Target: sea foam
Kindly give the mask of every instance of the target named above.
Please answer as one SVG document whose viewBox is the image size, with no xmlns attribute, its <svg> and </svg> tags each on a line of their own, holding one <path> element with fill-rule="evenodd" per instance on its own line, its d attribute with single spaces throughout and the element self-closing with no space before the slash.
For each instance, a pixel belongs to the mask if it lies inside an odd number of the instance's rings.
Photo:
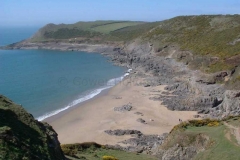
<svg viewBox="0 0 240 160">
<path fill-rule="evenodd" d="M 105 86 L 99 88 L 92 91 L 76 100 L 73 101 L 65 107 L 51 112 L 45 114 L 37 118 L 35 118 L 39 121 L 43 121 L 45 119 L 55 115 L 68 109 L 74 106 L 90 99 L 96 96 L 102 92 L 102 91 L 110 88 L 114 86 L 120 82 L 124 79 L 124 77 L 128 76 L 130 73 L 131 69 L 130 69 L 122 76 L 117 78 L 111 79 L 109 80 Z"/>
</svg>

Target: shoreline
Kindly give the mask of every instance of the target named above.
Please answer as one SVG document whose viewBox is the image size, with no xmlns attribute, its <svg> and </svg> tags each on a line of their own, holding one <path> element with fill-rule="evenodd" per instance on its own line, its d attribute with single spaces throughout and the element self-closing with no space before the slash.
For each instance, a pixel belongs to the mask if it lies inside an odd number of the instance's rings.
<svg viewBox="0 0 240 160">
<path fill-rule="evenodd" d="M 129 74 L 123 81 L 99 94 L 99 95 L 74 107 L 59 115 L 53 116 L 46 119 L 44 121 L 50 124 L 58 134 L 58 138 L 62 144 L 75 143 L 89 142 L 93 141 L 102 144 L 116 145 L 117 144 L 124 146 L 121 142 L 130 138 L 130 135 L 118 136 L 112 136 L 105 133 L 106 130 L 129 129 L 138 130 L 147 135 L 161 135 L 164 133 L 168 133 L 173 127 L 179 123 L 179 119 L 185 120 L 192 119 L 196 112 L 194 111 L 170 111 L 158 101 L 151 100 L 150 97 L 156 94 L 162 94 L 165 86 L 145 87 L 138 84 L 144 82 L 144 78 L 139 77 L 135 75 Z M 120 112 L 113 109 L 127 104 L 131 104 L 133 108 L 129 111 Z M 147 123 L 141 123 L 137 121 L 140 118 L 144 119 Z M 137 112 L 141 113 L 143 115 L 136 115 Z"/>
<path fill-rule="evenodd" d="M 119 77 L 110 79 L 104 86 L 100 86 L 97 88 L 89 90 L 87 94 L 75 100 L 74 100 L 66 106 L 62 108 L 46 113 L 44 115 L 34 118 L 37 119 L 39 121 L 43 121 L 49 118 L 54 116 L 61 115 L 65 112 L 67 113 L 67 110 L 71 109 L 76 107 L 82 103 L 84 103 L 94 98 L 99 96 L 101 94 L 110 89 L 119 83 L 121 83 L 122 79 L 123 81 L 125 77 L 129 75 L 129 72 L 133 69 L 127 69 L 129 70 L 125 71 L 125 74 Z M 70 104 L 72 103 L 77 103 L 75 104 Z M 79 101 L 81 102 L 78 102 Z"/>
<path fill-rule="evenodd" d="M 107 94 L 114 86 L 113 87 L 103 90 L 102 92 L 92 98 L 87 100 L 75 105 L 74 106 L 67 109 L 59 113 L 46 118 L 43 120 L 41 121 L 44 122 L 48 122 L 49 124 L 54 121 L 55 121 L 60 118 L 66 114 L 67 114 L 76 109 L 76 108 L 82 106 L 80 105 L 84 105 L 89 102 L 98 98 Z"/>
</svg>

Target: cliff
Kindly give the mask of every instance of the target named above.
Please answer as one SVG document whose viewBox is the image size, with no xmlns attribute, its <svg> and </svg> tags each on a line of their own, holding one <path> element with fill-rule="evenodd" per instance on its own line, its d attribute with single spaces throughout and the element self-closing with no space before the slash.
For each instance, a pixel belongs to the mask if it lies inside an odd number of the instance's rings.
<svg viewBox="0 0 240 160">
<path fill-rule="evenodd" d="M 42 123 L 35 120 L 33 116 L 25 111 L 21 106 L 14 103 L 12 101 L 1 95 L 0 98 L 0 159 L 3 160 L 21 159 L 30 160 L 34 159 L 37 160 L 50 160 L 48 159 L 57 160 L 66 160 L 60 147 L 60 144 L 57 137 L 57 133 L 53 129 L 51 126 L 46 123 Z"/>
</svg>

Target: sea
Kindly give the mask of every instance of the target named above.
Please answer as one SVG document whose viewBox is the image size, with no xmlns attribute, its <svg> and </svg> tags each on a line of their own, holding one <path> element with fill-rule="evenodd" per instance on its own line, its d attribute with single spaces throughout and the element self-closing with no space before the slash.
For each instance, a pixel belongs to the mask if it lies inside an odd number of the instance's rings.
<svg viewBox="0 0 240 160">
<path fill-rule="evenodd" d="M 21 105 L 37 119 L 41 121 L 47 118 L 57 114 L 72 107 L 81 107 L 79 104 L 96 96 L 104 90 L 111 88 L 118 83 L 127 75 L 126 68 L 113 65 L 107 58 L 97 53 L 92 53 L 69 51 L 43 50 L 0 50 L 0 94 L 4 95 L 12 100 L 16 103 Z M 0 27 L 0 45 L 2 46 L 20 41 L 30 37 L 40 28 L 37 27 Z"/>
</svg>

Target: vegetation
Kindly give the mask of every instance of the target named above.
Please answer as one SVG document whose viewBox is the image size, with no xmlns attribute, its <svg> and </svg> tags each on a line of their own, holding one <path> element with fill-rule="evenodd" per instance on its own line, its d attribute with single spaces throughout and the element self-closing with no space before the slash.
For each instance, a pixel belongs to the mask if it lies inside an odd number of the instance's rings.
<svg viewBox="0 0 240 160">
<path fill-rule="evenodd" d="M 118 22 L 107 24 L 99 25 L 95 27 L 92 27 L 92 28 L 94 31 L 102 33 L 107 34 L 114 31 L 127 27 L 134 26 L 141 24 L 143 24 L 143 22 L 133 22 L 127 21 L 125 22 Z"/>
<path fill-rule="evenodd" d="M 209 119 L 203 120 L 199 120 L 189 121 L 189 123 L 182 123 L 175 127 L 171 132 L 167 140 L 161 147 L 163 149 L 168 149 L 172 147 L 177 144 L 183 147 L 189 147 L 193 145 L 197 146 L 201 148 L 203 143 L 207 143 L 205 149 L 201 149 L 201 150 L 193 160 L 200 160 L 204 159 L 211 160 L 234 160 L 239 159 L 240 155 L 240 146 L 236 142 L 236 137 L 230 132 L 230 128 L 224 124 L 227 123 L 234 126 L 239 126 L 240 117 L 229 117 L 222 121 L 210 120 Z M 202 137 L 208 137 L 208 142 L 205 141 L 207 140 Z M 230 134 L 229 139 L 227 134 Z"/>
<path fill-rule="evenodd" d="M 93 160 L 100 160 L 98 159 L 107 160 L 156 160 L 157 158 L 148 155 L 133 153 L 127 152 L 118 150 L 108 149 L 104 146 L 94 143 L 83 143 L 81 144 L 71 144 L 63 145 L 61 146 L 64 153 L 69 159 L 74 160 L 78 159 Z"/>
<path fill-rule="evenodd" d="M 151 30 L 152 29 L 156 27 L 161 23 L 159 22 L 154 22 L 150 23 L 146 23 L 138 25 L 127 27 L 116 30 L 112 32 L 110 32 L 110 37 L 109 35 L 108 40 L 126 41 L 124 42 L 126 42 L 134 39 L 139 37 L 144 34 L 145 34 Z"/>
<path fill-rule="evenodd" d="M 59 145 L 58 149 L 58 144 L 54 144 L 55 140 L 54 138 L 47 133 L 51 133 L 52 135 L 56 134 L 52 128 L 49 125 L 41 123 L 35 120 L 34 120 L 33 116 L 28 113 L 20 106 L 15 104 L 11 101 L 5 97 L 0 96 L 0 160 L 6 160 L 19 159 L 30 160 L 34 159 L 38 160 L 59 159 L 59 160 L 64 159 L 64 157 Z"/>
<path fill-rule="evenodd" d="M 211 16 L 203 15 L 201 16 L 183 16 L 164 21 L 156 28 L 152 31 L 143 36 L 147 40 L 154 42 L 154 44 L 157 44 L 156 47 L 164 45 L 173 44 L 178 44 L 181 50 L 187 50 L 193 52 L 195 56 L 209 57 L 209 58 L 213 57 L 218 58 L 218 60 L 208 64 L 207 66 L 204 66 L 204 70 L 208 72 L 217 72 L 217 71 L 233 69 L 240 62 L 239 58 L 237 59 L 230 59 L 235 56 L 240 55 L 240 15 L 217 15 Z M 202 62 L 205 59 L 201 59 Z"/>
<path fill-rule="evenodd" d="M 110 156 L 103 156 L 103 158 L 101 159 L 106 160 L 119 160 L 115 158 L 116 157 Z"/>
<path fill-rule="evenodd" d="M 99 38 L 104 39 L 105 37 L 109 37 L 109 33 L 126 27 L 140 25 L 140 24 L 144 24 L 144 22 L 140 22 L 122 21 L 96 21 L 94 22 L 80 22 L 73 24 L 63 24 L 57 25 L 53 24 L 49 24 L 39 30 L 39 32 L 33 36 L 32 41 L 41 41 L 58 40 L 74 38 L 87 38 L 85 39 L 94 38 Z"/>
</svg>

